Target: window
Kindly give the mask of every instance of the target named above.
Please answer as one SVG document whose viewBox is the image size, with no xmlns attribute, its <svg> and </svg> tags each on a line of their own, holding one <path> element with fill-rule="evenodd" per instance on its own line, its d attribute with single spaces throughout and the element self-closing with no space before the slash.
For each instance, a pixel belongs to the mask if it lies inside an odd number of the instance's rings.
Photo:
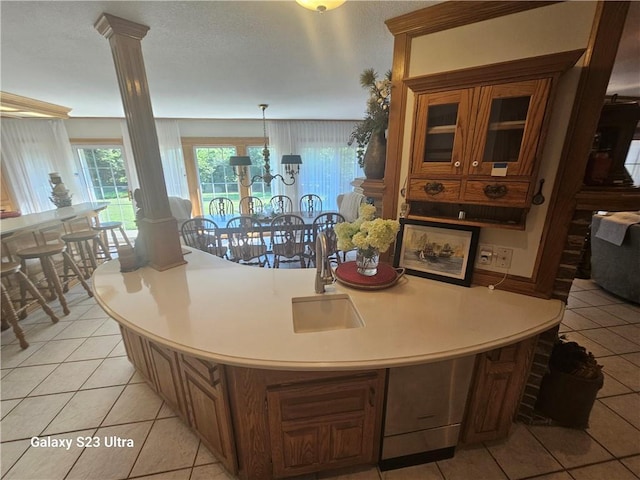
<svg viewBox="0 0 640 480">
<path fill-rule="evenodd" d="M 236 155 L 237 150 L 235 146 L 217 146 L 213 147 L 203 146 L 195 146 L 194 151 L 197 166 L 198 182 L 200 187 L 202 206 L 202 211 L 205 215 L 209 213 L 209 203 L 213 198 L 222 196 L 228 198 L 233 202 L 235 211 L 239 211 L 240 191 L 232 168 L 229 164 L 229 157 Z"/>
<path fill-rule="evenodd" d="M 629 148 L 625 162 L 625 166 L 628 172 L 633 180 L 633 185 L 638 186 L 640 185 L 640 139 L 636 140 L 632 140 Z"/>
<path fill-rule="evenodd" d="M 74 150 L 80 163 L 84 178 L 89 188 L 97 201 L 109 203 L 109 207 L 100 214 L 101 221 L 121 221 L 126 230 L 137 230 L 134 207 L 129 192 L 129 184 L 126 173 L 123 149 L 121 145 L 89 145 L 79 146 L 75 145 Z"/>
</svg>

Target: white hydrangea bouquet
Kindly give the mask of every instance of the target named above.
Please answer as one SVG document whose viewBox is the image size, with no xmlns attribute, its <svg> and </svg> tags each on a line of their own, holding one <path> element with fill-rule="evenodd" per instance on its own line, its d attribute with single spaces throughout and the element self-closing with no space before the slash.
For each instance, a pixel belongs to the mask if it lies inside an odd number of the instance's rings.
<svg viewBox="0 0 640 480">
<path fill-rule="evenodd" d="M 362 204 L 359 208 L 359 217 L 353 222 L 343 222 L 335 225 L 338 249 L 345 251 L 357 249 L 357 255 L 358 271 L 366 275 L 376 275 L 379 253 L 387 251 L 390 246 L 395 240 L 400 226 L 397 220 L 374 218 L 376 209 L 374 205 L 368 204 Z M 373 271 L 373 273 L 366 273 L 365 271 Z"/>
</svg>

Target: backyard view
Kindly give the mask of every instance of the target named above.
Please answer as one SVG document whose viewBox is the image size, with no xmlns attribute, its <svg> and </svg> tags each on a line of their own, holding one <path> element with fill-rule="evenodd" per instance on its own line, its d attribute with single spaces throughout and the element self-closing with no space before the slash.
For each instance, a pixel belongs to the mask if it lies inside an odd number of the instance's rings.
<svg viewBox="0 0 640 480">
<path fill-rule="evenodd" d="M 116 146 L 92 147 L 75 147 L 82 167 L 83 172 L 89 186 L 92 190 L 96 201 L 108 203 L 108 207 L 99 214 L 101 222 L 110 221 L 121 221 L 125 229 L 129 231 L 136 230 L 134 206 L 129 196 L 129 187 L 121 147 Z"/>
<path fill-rule="evenodd" d="M 229 146 L 218 146 L 214 147 L 195 147 L 195 156 L 197 161 L 199 181 L 202 197 L 202 211 L 209 214 L 209 202 L 216 197 L 228 197 L 234 205 L 234 213 L 239 214 L 239 205 L 240 195 L 239 184 L 231 166 L 229 166 L 229 157 L 237 154 L 236 148 Z M 262 174 L 264 162 L 262 156 L 262 146 L 247 147 L 247 154 L 251 157 L 252 164 L 249 168 L 249 178 Z M 251 195 L 261 198 L 265 203 L 271 198 L 271 188 L 266 186 L 263 182 L 256 182 L 251 187 Z M 250 183 L 245 178 L 244 183 Z"/>
</svg>

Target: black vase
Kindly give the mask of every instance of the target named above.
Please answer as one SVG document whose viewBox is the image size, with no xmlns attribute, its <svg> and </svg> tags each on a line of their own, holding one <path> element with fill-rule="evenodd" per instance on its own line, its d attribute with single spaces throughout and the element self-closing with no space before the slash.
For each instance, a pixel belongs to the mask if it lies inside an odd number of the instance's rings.
<svg viewBox="0 0 640 480">
<path fill-rule="evenodd" d="M 364 172 L 367 179 L 382 179 L 384 176 L 386 160 L 386 144 L 387 144 L 384 130 L 377 130 L 372 133 L 363 159 L 364 165 Z"/>
</svg>

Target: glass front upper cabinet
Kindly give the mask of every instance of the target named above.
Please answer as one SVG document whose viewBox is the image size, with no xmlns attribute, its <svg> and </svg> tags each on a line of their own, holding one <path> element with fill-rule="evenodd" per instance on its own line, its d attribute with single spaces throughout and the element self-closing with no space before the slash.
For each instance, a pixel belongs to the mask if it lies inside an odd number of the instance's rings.
<svg viewBox="0 0 640 480">
<path fill-rule="evenodd" d="M 469 129 L 469 114 L 468 110 L 473 92 L 469 89 L 456 91 L 419 95 L 417 102 L 417 121 L 415 127 L 416 141 L 414 145 L 412 172 L 416 173 L 431 174 L 461 174 L 463 171 L 465 144 Z"/>
<path fill-rule="evenodd" d="M 551 82 L 547 79 L 537 80 L 480 87 L 478 107 L 470 158 L 467 164 L 467 175 L 519 176 L 531 174 L 535 163 L 539 136 Z"/>
</svg>

